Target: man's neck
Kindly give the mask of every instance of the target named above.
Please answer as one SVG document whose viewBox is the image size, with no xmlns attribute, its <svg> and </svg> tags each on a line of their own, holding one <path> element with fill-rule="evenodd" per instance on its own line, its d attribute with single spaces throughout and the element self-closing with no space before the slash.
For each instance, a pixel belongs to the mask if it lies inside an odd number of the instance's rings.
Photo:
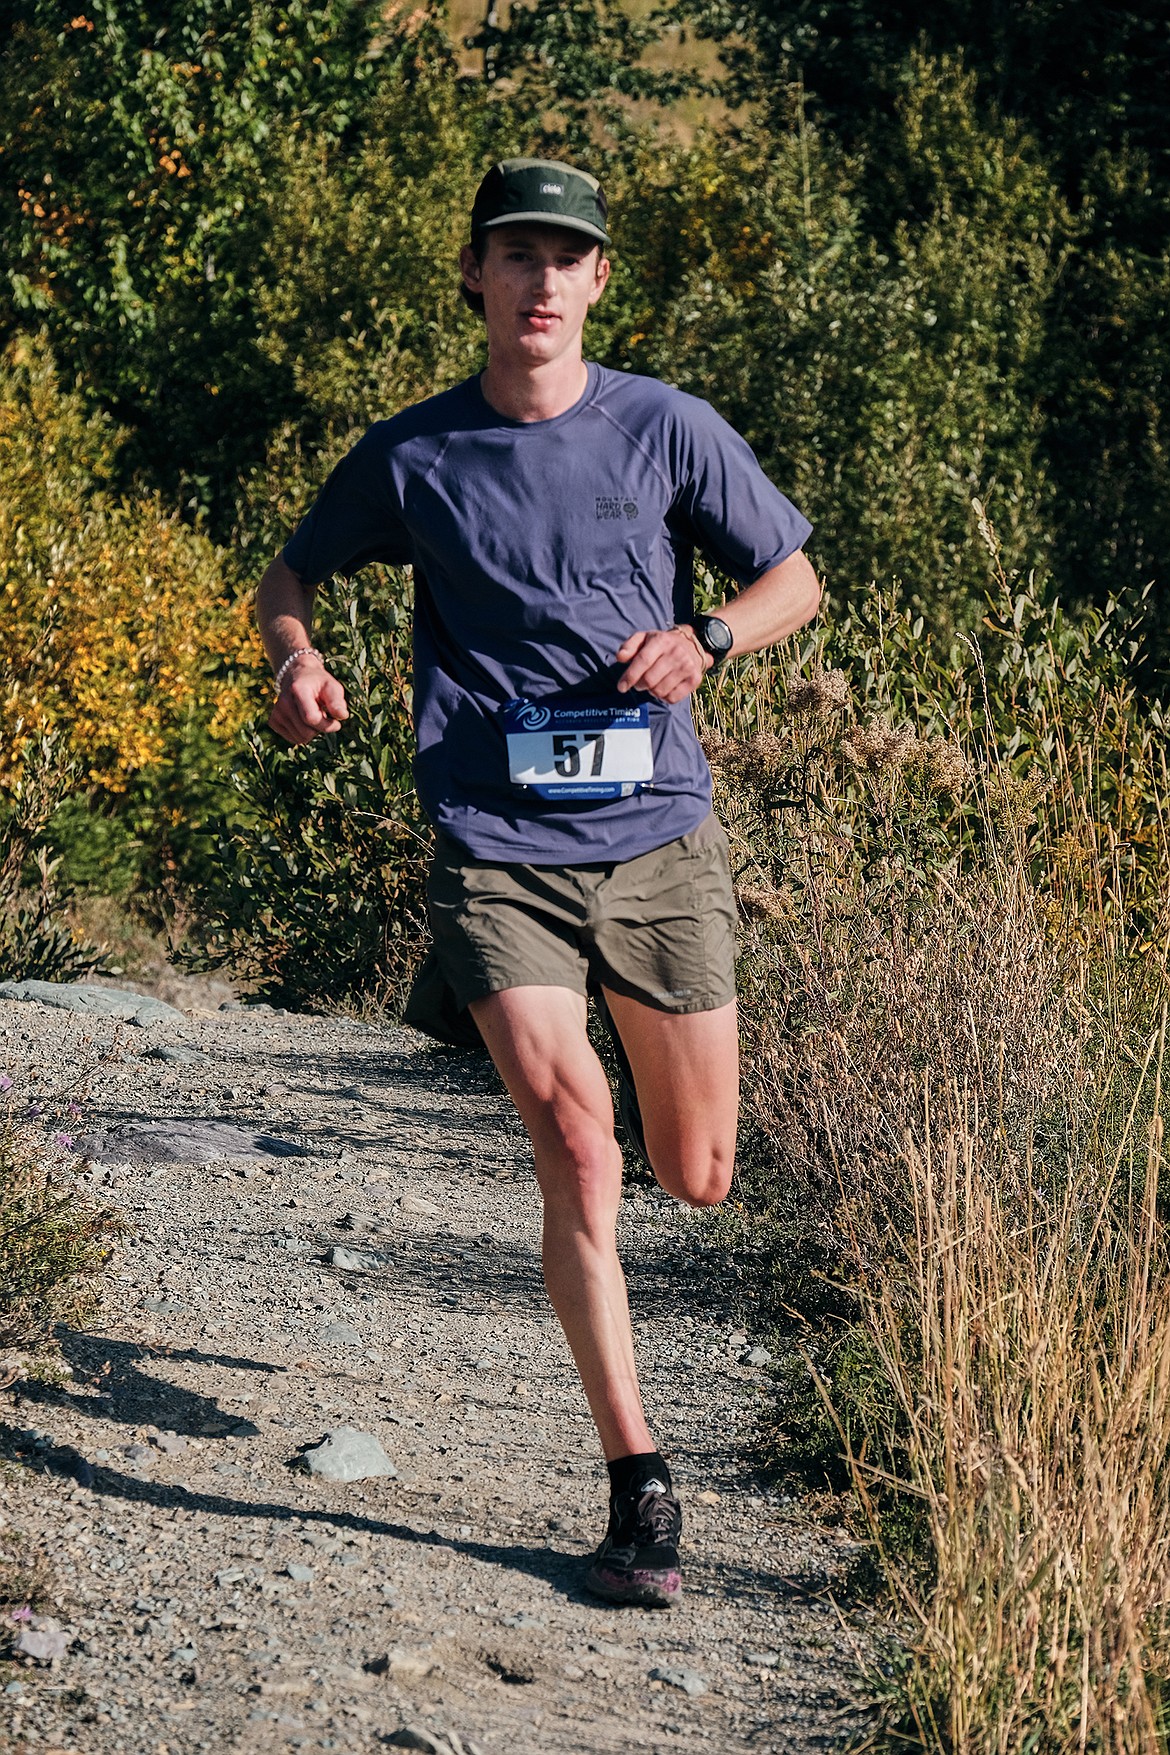
<svg viewBox="0 0 1170 1755">
<path fill-rule="evenodd" d="M 497 412 L 511 419 L 526 423 L 550 420 L 568 411 L 584 394 L 588 381 L 587 367 L 580 356 L 530 368 L 497 365 L 489 356 L 489 362 L 480 379 L 483 396 Z"/>
</svg>

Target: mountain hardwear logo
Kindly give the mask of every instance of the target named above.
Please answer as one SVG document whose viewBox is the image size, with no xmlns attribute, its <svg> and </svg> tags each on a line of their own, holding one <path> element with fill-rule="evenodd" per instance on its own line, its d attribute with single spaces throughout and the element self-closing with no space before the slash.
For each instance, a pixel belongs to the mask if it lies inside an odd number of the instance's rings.
<svg viewBox="0 0 1170 1755">
<path fill-rule="evenodd" d="M 636 502 L 616 496 L 596 496 L 595 507 L 597 520 L 617 520 L 623 517 L 632 521 L 638 517 L 638 506 Z"/>
</svg>

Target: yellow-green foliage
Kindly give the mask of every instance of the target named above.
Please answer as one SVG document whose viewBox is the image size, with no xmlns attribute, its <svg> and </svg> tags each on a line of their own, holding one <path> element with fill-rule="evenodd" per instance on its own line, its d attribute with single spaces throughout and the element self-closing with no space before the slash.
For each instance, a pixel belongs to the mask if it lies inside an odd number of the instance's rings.
<svg viewBox="0 0 1170 1755">
<path fill-rule="evenodd" d="M 83 782 L 118 794 L 137 771 L 172 758 L 197 727 L 225 742 L 235 738 L 246 714 L 240 676 L 257 662 L 246 606 L 229 598 L 224 552 L 164 510 L 154 495 L 123 500 L 109 486 L 117 435 L 106 419 L 85 416 L 80 400 L 59 385 L 49 352 L 39 341 L 25 340 L 12 346 L 0 372 L 0 638 L 6 674 L 0 699 L 0 790 L 9 791 L 19 775 L 22 750 L 40 733 L 62 729 L 81 766 Z"/>
</svg>

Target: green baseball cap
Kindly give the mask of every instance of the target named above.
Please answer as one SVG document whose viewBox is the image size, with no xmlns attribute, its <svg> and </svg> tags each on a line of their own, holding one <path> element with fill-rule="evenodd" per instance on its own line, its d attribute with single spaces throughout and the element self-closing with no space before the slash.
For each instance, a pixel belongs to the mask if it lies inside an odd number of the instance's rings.
<svg viewBox="0 0 1170 1755">
<path fill-rule="evenodd" d="M 506 224 L 532 222 L 555 225 L 584 234 L 601 245 L 610 242 L 606 228 L 607 202 L 596 178 L 563 162 L 521 157 L 505 160 L 494 165 L 481 182 L 473 203 L 471 222 L 472 239 L 483 231 Z"/>
</svg>

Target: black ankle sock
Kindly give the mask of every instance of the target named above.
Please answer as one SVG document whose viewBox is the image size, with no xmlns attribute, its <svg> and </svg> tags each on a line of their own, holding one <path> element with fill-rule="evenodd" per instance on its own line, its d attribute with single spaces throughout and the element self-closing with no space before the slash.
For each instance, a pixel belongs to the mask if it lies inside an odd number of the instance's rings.
<svg viewBox="0 0 1170 1755">
<path fill-rule="evenodd" d="M 660 1480 L 668 1491 L 672 1485 L 669 1469 L 664 1458 L 657 1452 L 634 1454 L 607 1462 L 612 1498 L 621 1494 L 639 1491 L 651 1480 Z"/>
</svg>

